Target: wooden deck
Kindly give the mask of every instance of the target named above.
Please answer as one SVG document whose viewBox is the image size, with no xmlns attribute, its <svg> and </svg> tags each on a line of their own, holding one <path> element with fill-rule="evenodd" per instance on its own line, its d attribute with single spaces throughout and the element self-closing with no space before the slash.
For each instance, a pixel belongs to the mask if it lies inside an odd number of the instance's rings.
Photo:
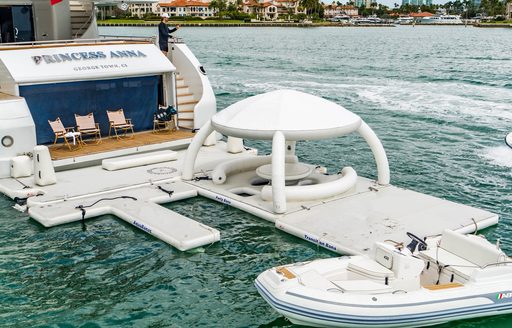
<svg viewBox="0 0 512 328">
<path fill-rule="evenodd" d="M 53 160 L 59 160 L 67 158 L 77 157 L 128 148 L 138 147 L 183 139 L 192 138 L 195 134 L 187 130 L 176 130 L 178 131 L 168 132 L 161 131 L 157 133 L 151 131 L 135 133 L 134 138 L 123 138 L 119 139 L 106 137 L 102 137 L 102 142 L 98 144 L 93 140 L 87 139 L 83 141 L 87 144 L 78 149 L 70 151 L 63 143 L 49 146 L 50 153 Z"/>
</svg>

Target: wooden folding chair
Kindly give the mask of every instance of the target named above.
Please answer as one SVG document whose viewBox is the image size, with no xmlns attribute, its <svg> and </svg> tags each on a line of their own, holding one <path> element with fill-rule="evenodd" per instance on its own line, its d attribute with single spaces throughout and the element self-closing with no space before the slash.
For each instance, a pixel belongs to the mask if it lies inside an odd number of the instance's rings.
<svg viewBox="0 0 512 328">
<path fill-rule="evenodd" d="M 60 118 L 61 117 L 57 117 L 55 121 L 48 120 L 48 122 L 53 131 L 55 135 L 54 145 L 56 144 L 58 139 L 61 138 L 64 140 L 64 145 L 68 147 L 70 151 L 71 150 L 76 150 L 82 146 L 81 136 L 81 132 L 75 132 L 73 127 L 69 127 L 65 128 Z M 74 149 L 73 149 L 68 139 L 72 139 L 73 144 L 78 146 Z"/>
<path fill-rule="evenodd" d="M 124 109 L 117 109 L 119 110 L 109 111 L 107 109 L 107 114 L 109 121 L 109 138 L 111 135 L 112 130 L 114 130 L 115 135 L 118 140 L 120 138 L 117 130 L 124 132 L 124 136 L 126 136 L 128 132 L 131 132 L 131 139 L 134 135 L 133 125 L 131 119 L 126 119 L 124 113 Z"/>
<path fill-rule="evenodd" d="M 90 135 L 94 136 L 97 144 L 101 143 L 101 134 L 99 126 L 95 121 L 93 113 L 90 113 L 84 116 L 75 114 L 75 118 L 78 131 L 81 133 L 82 139 L 84 135 Z"/>
</svg>

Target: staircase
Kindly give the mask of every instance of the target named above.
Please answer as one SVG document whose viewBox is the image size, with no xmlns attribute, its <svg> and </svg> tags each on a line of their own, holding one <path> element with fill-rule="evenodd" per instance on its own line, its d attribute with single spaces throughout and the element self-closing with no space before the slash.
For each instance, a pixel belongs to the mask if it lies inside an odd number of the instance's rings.
<svg viewBox="0 0 512 328">
<path fill-rule="evenodd" d="M 183 78 L 178 74 L 176 75 L 177 95 L 177 108 L 178 126 L 181 128 L 192 130 L 194 129 L 194 111 L 195 107 L 198 102 L 195 98 L 193 94 Z"/>
<path fill-rule="evenodd" d="M 92 21 L 92 15 L 94 15 L 92 2 L 88 3 L 79 1 L 70 1 L 70 8 L 71 26 L 72 38 L 80 38 L 86 32 Z"/>
</svg>

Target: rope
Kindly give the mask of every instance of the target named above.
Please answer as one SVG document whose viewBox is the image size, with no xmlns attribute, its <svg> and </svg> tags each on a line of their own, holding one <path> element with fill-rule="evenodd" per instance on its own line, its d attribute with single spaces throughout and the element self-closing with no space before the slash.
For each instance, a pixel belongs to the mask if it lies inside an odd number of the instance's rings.
<svg viewBox="0 0 512 328">
<path fill-rule="evenodd" d="M 32 188 L 32 187 L 23 183 L 23 182 L 16 178 L 15 181 L 17 181 L 19 183 L 23 186 L 23 189 L 27 189 Z"/>
<path fill-rule="evenodd" d="M 84 223 L 86 212 L 85 208 L 89 208 L 93 206 L 102 201 L 110 200 L 123 199 L 131 199 L 135 201 L 137 200 L 137 198 L 130 196 L 117 196 L 119 197 L 106 198 L 102 198 L 89 205 L 79 205 L 75 207 L 75 209 L 79 209 L 82 213 L 82 223 Z"/>
<path fill-rule="evenodd" d="M 204 177 L 196 177 L 192 180 L 196 181 L 207 180 L 211 180 L 211 178 L 207 176 L 202 176 Z"/>
<path fill-rule="evenodd" d="M 174 192 L 174 190 L 168 190 L 160 186 L 157 186 L 158 189 L 168 194 L 169 196 L 170 198 Z"/>
<path fill-rule="evenodd" d="M 476 235 L 478 231 L 478 226 L 474 218 L 471 218 L 471 219 L 473 222 L 475 226 L 474 236 L 475 235 Z"/>
</svg>

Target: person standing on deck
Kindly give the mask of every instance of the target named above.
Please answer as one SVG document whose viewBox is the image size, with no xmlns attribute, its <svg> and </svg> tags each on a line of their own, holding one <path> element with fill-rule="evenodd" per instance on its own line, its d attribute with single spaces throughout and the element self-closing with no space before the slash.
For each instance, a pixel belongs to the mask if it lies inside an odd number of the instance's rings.
<svg viewBox="0 0 512 328">
<path fill-rule="evenodd" d="M 168 42 L 170 35 L 170 34 L 174 32 L 180 28 L 180 25 L 176 25 L 176 27 L 171 29 L 167 25 L 168 19 L 169 21 L 169 16 L 166 12 L 161 15 L 161 21 L 158 26 L 159 34 L 159 46 L 161 51 L 167 56 L 168 50 Z"/>
</svg>

